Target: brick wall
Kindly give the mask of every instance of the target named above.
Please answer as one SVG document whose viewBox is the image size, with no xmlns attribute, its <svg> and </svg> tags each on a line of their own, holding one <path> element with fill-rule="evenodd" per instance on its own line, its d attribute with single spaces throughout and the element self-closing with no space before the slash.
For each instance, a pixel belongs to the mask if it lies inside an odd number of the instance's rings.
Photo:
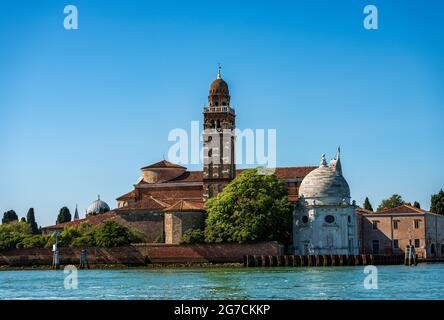
<svg viewBox="0 0 444 320">
<path fill-rule="evenodd" d="M 170 244 L 179 244 L 181 240 L 183 235 L 190 229 L 202 229 L 204 225 L 204 214 L 201 212 L 172 212 L 168 213 L 165 213 L 165 243 Z"/>
<path fill-rule="evenodd" d="M 88 260 L 90 264 L 113 264 L 140 265 L 148 263 L 190 263 L 213 262 L 242 262 L 244 255 L 278 255 L 282 254 L 281 246 L 276 242 L 267 242 L 256 244 L 224 244 L 210 245 L 206 244 L 194 245 L 149 244 L 140 246 L 133 246 L 113 248 L 87 248 L 88 254 Z M 30 249 L 16 249 L 4 251 L 0 251 L 0 265 L 22 266 L 41 265 L 50 265 L 52 262 L 52 253 L 50 249 L 38 248 Z M 62 265 L 71 264 L 79 264 L 81 248 L 60 247 L 60 262 Z"/>
</svg>

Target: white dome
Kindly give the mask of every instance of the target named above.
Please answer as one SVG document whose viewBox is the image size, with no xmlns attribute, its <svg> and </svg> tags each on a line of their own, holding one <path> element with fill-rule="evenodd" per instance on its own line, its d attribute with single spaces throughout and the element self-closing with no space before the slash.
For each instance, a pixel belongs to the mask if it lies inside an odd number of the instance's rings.
<svg viewBox="0 0 444 320">
<path fill-rule="evenodd" d="M 87 215 L 104 213 L 110 211 L 110 208 L 107 203 L 101 200 L 99 195 L 98 200 L 97 200 L 91 203 L 88 207 L 86 213 Z"/>
<path fill-rule="evenodd" d="M 320 167 L 310 172 L 303 180 L 299 188 L 299 197 L 309 204 L 328 205 L 335 205 L 343 203 L 350 204 L 350 189 L 348 184 L 342 175 L 342 172 L 338 153 L 338 156 L 336 160 L 332 160 L 330 167 L 328 167 L 325 158 L 324 154 L 322 160 Z"/>
</svg>

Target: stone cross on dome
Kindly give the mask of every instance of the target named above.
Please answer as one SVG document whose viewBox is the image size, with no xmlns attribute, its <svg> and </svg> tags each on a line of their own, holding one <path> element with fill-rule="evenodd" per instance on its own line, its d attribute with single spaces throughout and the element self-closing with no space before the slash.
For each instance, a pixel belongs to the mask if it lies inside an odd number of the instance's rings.
<svg viewBox="0 0 444 320">
<path fill-rule="evenodd" d="M 321 162 L 320 165 L 323 166 L 327 166 L 327 163 L 325 154 L 322 154 L 321 158 Z"/>
</svg>

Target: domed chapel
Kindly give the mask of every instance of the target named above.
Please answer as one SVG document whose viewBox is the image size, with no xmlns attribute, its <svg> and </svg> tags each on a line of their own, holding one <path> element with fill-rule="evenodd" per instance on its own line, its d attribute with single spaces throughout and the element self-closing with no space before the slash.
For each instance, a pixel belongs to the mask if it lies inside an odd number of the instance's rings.
<svg viewBox="0 0 444 320">
<path fill-rule="evenodd" d="M 340 149 L 338 148 L 337 156 L 328 165 L 324 153 L 319 167 L 309 173 L 303 180 L 299 188 L 299 198 L 295 205 L 293 224 L 293 245 L 295 254 L 304 255 L 347 254 L 359 254 L 358 244 L 356 206 L 354 202 L 350 203 L 350 188 L 342 173 L 342 168 L 340 158 Z"/>
</svg>

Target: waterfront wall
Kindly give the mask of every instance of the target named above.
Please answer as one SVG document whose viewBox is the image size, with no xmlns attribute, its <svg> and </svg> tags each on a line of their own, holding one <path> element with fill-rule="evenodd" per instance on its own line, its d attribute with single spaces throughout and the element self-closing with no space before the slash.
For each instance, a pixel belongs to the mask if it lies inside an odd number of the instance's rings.
<svg viewBox="0 0 444 320">
<path fill-rule="evenodd" d="M 347 255 L 310 255 L 306 256 L 302 255 L 285 255 L 277 256 L 255 255 L 246 255 L 244 258 L 244 267 L 305 267 L 338 266 L 374 265 L 391 265 L 402 264 L 404 261 L 404 256 L 400 255 L 373 255 L 367 254 L 351 255 Z"/>
<path fill-rule="evenodd" d="M 264 255 L 277 256 L 283 254 L 283 248 L 276 242 L 266 242 L 257 244 L 217 244 L 211 245 L 207 244 L 185 245 L 157 244 L 151 244 L 113 248 L 103 248 L 93 247 L 87 248 L 89 264 L 109 264 L 142 265 L 153 263 L 176 263 L 180 264 L 195 263 L 220 263 L 243 262 L 246 255 Z M 40 248 L 31 248 L 29 249 L 15 249 L 4 251 L 0 251 L 0 265 L 19 266 L 46 265 L 51 265 L 53 253 L 50 249 Z M 84 248 L 60 247 L 60 265 L 75 264 L 79 264 L 81 250 Z"/>
</svg>

